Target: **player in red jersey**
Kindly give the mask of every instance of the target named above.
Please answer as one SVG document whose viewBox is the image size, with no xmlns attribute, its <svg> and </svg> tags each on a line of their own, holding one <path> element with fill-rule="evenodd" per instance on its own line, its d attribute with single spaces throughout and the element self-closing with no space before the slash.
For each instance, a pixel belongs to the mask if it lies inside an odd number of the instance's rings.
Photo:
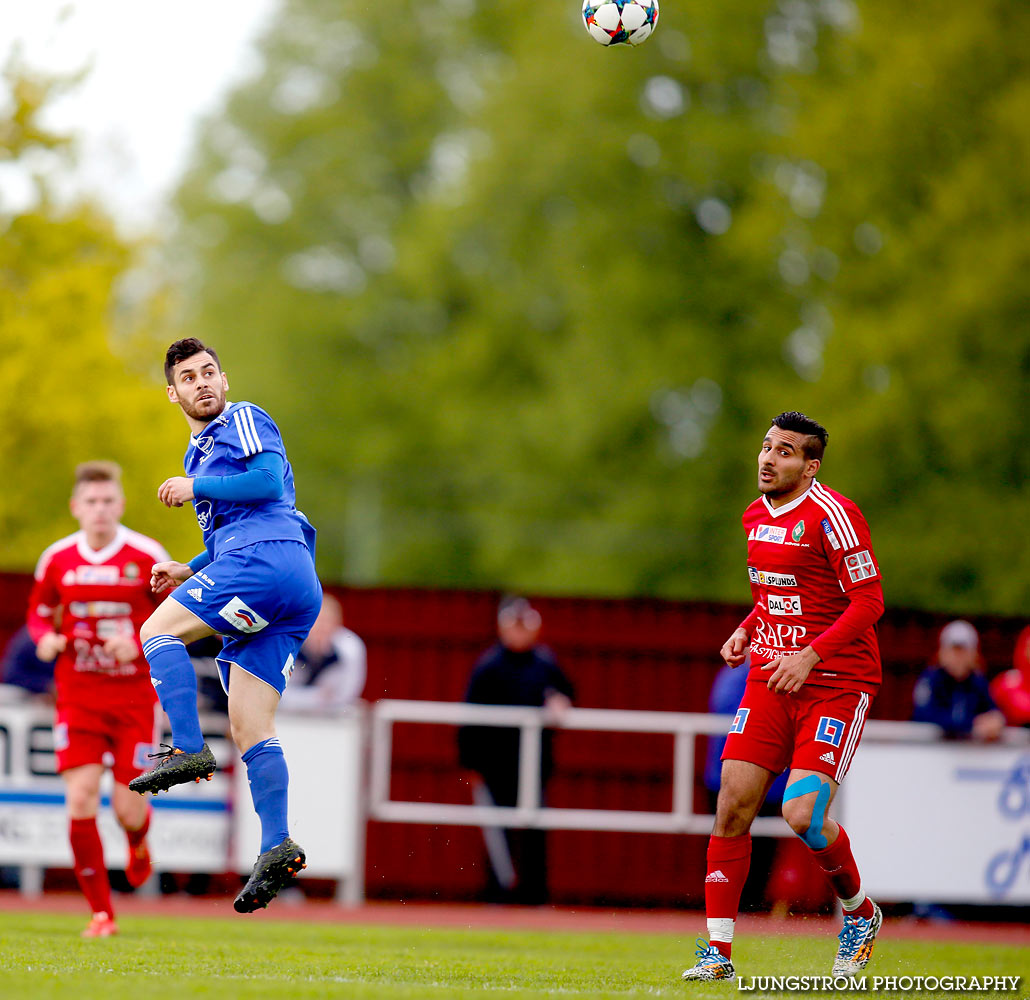
<svg viewBox="0 0 1030 1000">
<path fill-rule="evenodd" d="M 94 915 L 82 936 L 103 938 L 117 932 L 101 841 L 96 824 L 103 769 L 109 761 L 114 779 L 112 802 L 117 820 L 125 830 L 130 851 L 125 875 L 133 887 L 143 884 L 152 869 L 146 839 L 150 816 L 148 802 L 127 788 L 128 781 L 146 769 L 156 736 L 156 695 L 136 635 L 159 601 L 150 590 L 151 566 L 170 557 L 159 543 L 119 524 L 124 507 L 120 467 L 110 462 L 89 462 L 78 466 L 70 506 L 81 530 L 47 547 L 38 562 L 27 621 L 41 660 L 55 661 L 56 710 L 54 732 L 57 765 L 65 783 L 70 838 L 76 877 Z"/>
<path fill-rule="evenodd" d="M 880 685 L 881 672 L 875 625 L 884 608 L 880 577 L 866 522 L 856 504 L 816 480 L 828 436 L 825 428 L 798 411 L 777 415 L 763 441 L 758 460 L 759 497 L 743 514 L 754 609 L 721 648 L 722 659 L 735 668 L 750 654 L 751 666 L 745 692 L 725 745 L 716 818 L 708 849 L 705 889 L 709 942 L 699 940 L 696 965 L 682 973 L 685 980 L 734 980 L 735 974 L 730 958 L 735 919 L 751 856 L 750 827 L 775 776 L 790 768 L 781 812 L 795 833 L 804 840 L 841 902 L 845 917 L 832 974 L 849 976 L 866 967 L 883 915 L 864 893 L 846 832 L 827 812 L 858 746 L 870 701 Z"/>
</svg>

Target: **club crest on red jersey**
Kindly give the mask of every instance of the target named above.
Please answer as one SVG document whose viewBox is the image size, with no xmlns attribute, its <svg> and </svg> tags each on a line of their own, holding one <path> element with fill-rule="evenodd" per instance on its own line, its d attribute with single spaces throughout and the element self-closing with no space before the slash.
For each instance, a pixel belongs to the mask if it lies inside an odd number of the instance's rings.
<svg viewBox="0 0 1030 1000">
<path fill-rule="evenodd" d="M 805 524 L 804 520 L 799 520 L 794 527 L 792 534 L 792 540 L 799 543 L 805 532 Z"/>
</svg>

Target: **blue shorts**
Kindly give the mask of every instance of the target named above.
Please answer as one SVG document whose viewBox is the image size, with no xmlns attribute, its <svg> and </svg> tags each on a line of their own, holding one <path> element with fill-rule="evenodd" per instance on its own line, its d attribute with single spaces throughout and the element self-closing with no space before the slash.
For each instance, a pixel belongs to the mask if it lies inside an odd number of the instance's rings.
<svg viewBox="0 0 1030 1000">
<path fill-rule="evenodd" d="M 171 597 L 225 637 L 217 663 L 222 687 L 228 692 L 229 670 L 233 663 L 282 693 L 293 670 L 294 660 L 321 607 L 322 591 L 307 545 L 294 540 L 265 540 L 221 555 L 176 588 Z"/>
</svg>

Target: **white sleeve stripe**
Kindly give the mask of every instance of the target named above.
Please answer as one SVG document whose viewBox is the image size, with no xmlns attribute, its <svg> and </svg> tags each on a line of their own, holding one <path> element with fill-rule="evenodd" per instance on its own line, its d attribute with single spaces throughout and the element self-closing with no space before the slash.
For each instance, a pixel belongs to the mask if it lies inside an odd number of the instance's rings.
<svg viewBox="0 0 1030 1000">
<path fill-rule="evenodd" d="M 243 410 L 236 415 L 241 425 L 244 433 L 250 446 L 250 454 L 256 453 L 257 449 L 257 445 L 251 433 L 246 419 L 248 410 Z"/>
<path fill-rule="evenodd" d="M 815 499 L 832 520 L 834 529 L 840 534 L 845 549 L 850 548 L 851 535 L 849 531 L 850 525 L 839 506 L 833 502 L 833 498 L 817 483 L 813 487 L 812 492 Z"/>
<path fill-rule="evenodd" d="M 249 446 L 240 423 L 238 412 L 234 412 L 233 416 L 240 442 L 245 455 L 249 455 Z"/>
<path fill-rule="evenodd" d="M 245 411 L 246 417 L 246 422 L 249 428 L 256 446 L 256 452 L 263 452 L 263 447 L 259 435 L 257 431 L 253 416 L 253 411 L 251 407 L 247 407 Z"/>
<path fill-rule="evenodd" d="M 813 496 L 814 501 L 824 510 L 831 522 L 831 526 L 840 537 L 844 550 L 848 550 L 856 546 L 857 542 L 852 540 L 853 532 L 849 522 L 841 520 L 838 510 L 834 509 L 825 498 L 818 496 Z"/>
<path fill-rule="evenodd" d="M 829 514 L 841 533 L 845 549 L 856 547 L 859 543 L 858 537 L 847 514 L 839 503 L 827 492 L 820 486 L 816 485 L 813 489 L 816 500 Z"/>
<path fill-rule="evenodd" d="M 827 500 L 838 512 L 843 524 L 844 524 L 851 539 L 851 543 L 852 547 L 856 547 L 861 543 L 849 516 L 841 504 L 827 493 Z"/>
<path fill-rule="evenodd" d="M 239 411 L 234 411 L 234 419 L 245 457 L 249 456 L 255 453 L 256 449 L 250 437 L 249 431 L 246 426 L 245 422 L 241 421 Z"/>
</svg>

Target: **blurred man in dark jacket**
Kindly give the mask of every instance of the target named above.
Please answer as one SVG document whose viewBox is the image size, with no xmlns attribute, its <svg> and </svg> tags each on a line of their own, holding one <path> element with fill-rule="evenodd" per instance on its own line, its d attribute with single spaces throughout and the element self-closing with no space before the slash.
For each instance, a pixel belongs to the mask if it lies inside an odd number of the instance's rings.
<svg viewBox="0 0 1030 1000">
<path fill-rule="evenodd" d="M 542 623 L 540 615 L 525 598 L 509 597 L 501 601 L 497 622 L 499 640 L 476 663 L 469 682 L 465 700 L 474 704 L 531 706 L 544 708 L 550 721 L 557 722 L 572 703 L 573 688 L 548 648 L 538 643 Z M 537 829 L 518 830 L 483 828 L 490 862 L 489 895 L 495 899 L 535 904 L 547 900 L 546 833 Z M 458 731 L 460 765 L 478 774 L 482 781 L 473 782 L 473 793 L 477 803 L 515 806 L 517 801 L 520 730 L 502 727 L 464 726 Z M 542 733 L 540 786 L 541 796 L 553 769 L 553 733 L 547 729 Z"/>
</svg>

